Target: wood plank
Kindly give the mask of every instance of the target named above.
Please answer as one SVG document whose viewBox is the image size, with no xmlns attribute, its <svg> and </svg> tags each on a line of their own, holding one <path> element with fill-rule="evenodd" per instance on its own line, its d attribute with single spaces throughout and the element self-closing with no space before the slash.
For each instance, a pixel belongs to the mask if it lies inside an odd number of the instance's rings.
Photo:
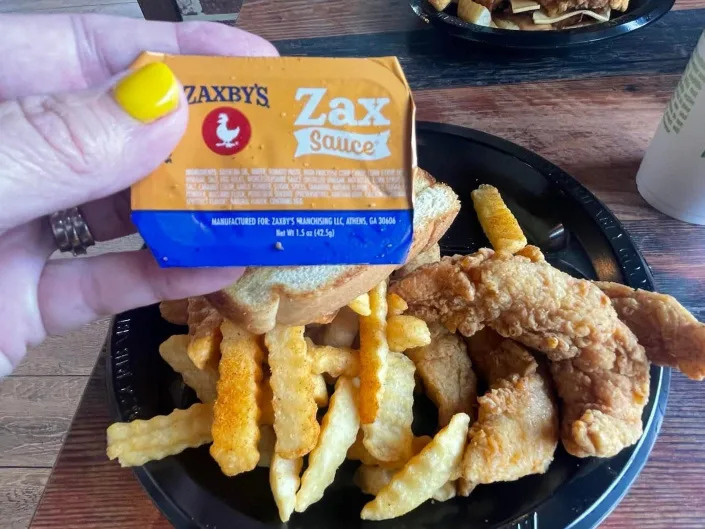
<svg viewBox="0 0 705 529">
<path fill-rule="evenodd" d="M 0 11 L 24 11 L 74 7 L 85 7 L 125 3 L 125 0 L 4 0 L 0 7 Z"/>
<path fill-rule="evenodd" d="M 335 0 L 323 2 L 312 2 L 308 0 L 288 0 L 284 2 L 276 0 L 252 0 L 244 3 L 236 26 L 256 33 L 270 40 L 321 37 L 336 35 L 365 34 L 388 31 L 402 31 L 423 28 L 426 24 L 412 12 L 407 0 L 369 0 L 361 1 Z"/>
<path fill-rule="evenodd" d="M 24 529 L 28 526 L 50 473 L 50 469 L 4 468 L 0 468 L 0 489 L 2 493 L 0 497 L 0 513 L 2 513 L 2 526 L 6 529 Z"/>
<path fill-rule="evenodd" d="M 136 1 L 123 2 L 106 5 L 76 6 L 77 7 L 58 7 L 39 10 L 35 10 L 40 14 L 64 14 L 73 13 L 96 14 L 119 16 L 141 19 L 143 18 L 141 9 Z"/>
<path fill-rule="evenodd" d="M 308 0 L 288 0 L 284 2 L 277 0 L 251 0 L 244 3 L 236 26 L 256 33 L 270 40 L 307 38 L 398 31 L 408 31 L 422 28 L 427 25 L 410 9 L 408 0 L 366 0 L 362 2 L 352 2 L 348 0 L 331 0 L 313 3 Z M 676 0 L 675 10 L 705 8 L 705 0 Z"/>
<path fill-rule="evenodd" d="M 44 377 L 17 376 L 0 380 L 0 401 L 2 405 L 0 412 L 0 466 L 52 467 L 61 447 L 87 381 L 87 377 L 74 377 L 66 376 Z"/>
<path fill-rule="evenodd" d="M 702 528 L 705 514 L 705 506 L 702 501 L 702 474 L 705 469 L 705 430 L 701 421 L 705 414 L 705 384 L 689 380 L 679 374 L 674 374 L 671 391 L 662 430 L 646 466 L 626 498 L 615 511 L 600 527 L 607 529 L 627 529 Z"/>
<path fill-rule="evenodd" d="M 634 178 L 640 161 L 662 115 L 666 104 L 679 79 L 677 75 L 655 76 L 621 76 L 608 78 L 532 83 L 458 89 L 422 90 L 414 92 L 418 119 L 465 126 L 499 136 L 534 151 L 562 168 L 586 185 L 600 198 L 610 204 L 617 215 L 624 220 L 656 221 L 664 218 L 645 203 L 637 193 Z"/>
<path fill-rule="evenodd" d="M 101 375 L 91 377 L 70 432 L 59 458 L 61 462 L 53 472 L 30 527 L 64 528 L 69 519 L 72 526 L 88 528 L 105 528 L 146 527 L 164 529 L 171 527 L 147 498 L 130 469 L 123 469 L 117 463 L 108 461 L 105 452 L 105 430 L 111 421 L 106 400 L 105 382 Z M 83 468 L 85 473 L 81 479 L 76 479 L 76 468 Z M 119 490 L 113 489 L 118 484 Z"/>
<path fill-rule="evenodd" d="M 0 6 L 0 12 L 24 12 L 73 8 L 77 9 L 131 3 L 137 4 L 136 0 L 129 2 L 125 0 L 4 0 Z"/>
<path fill-rule="evenodd" d="M 705 7 L 705 0 L 676 0 L 672 10 L 700 9 Z"/>
<path fill-rule="evenodd" d="M 282 55 L 305 56 L 398 56 L 412 89 L 417 90 L 549 81 L 554 80 L 612 76 L 681 74 L 705 24 L 705 9 L 696 10 L 671 12 L 652 25 L 619 38 L 566 51 L 544 52 L 539 53 L 501 50 L 492 51 L 455 40 L 439 39 L 436 31 L 432 29 L 378 33 L 362 39 L 354 35 L 320 38 L 283 40 L 274 42 Z"/>
<path fill-rule="evenodd" d="M 39 376 L 55 376 L 59 375 L 82 376 L 88 376 L 92 371 L 106 337 L 110 320 L 106 318 L 97 322 L 92 323 L 64 336 L 53 336 L 48 338 L 41 344 L 29 350 L 26 357 L 15 370 L 12 376 L 24 375 Z M 4 408 L 0 404 L 0 409 Z"/>
</svg>

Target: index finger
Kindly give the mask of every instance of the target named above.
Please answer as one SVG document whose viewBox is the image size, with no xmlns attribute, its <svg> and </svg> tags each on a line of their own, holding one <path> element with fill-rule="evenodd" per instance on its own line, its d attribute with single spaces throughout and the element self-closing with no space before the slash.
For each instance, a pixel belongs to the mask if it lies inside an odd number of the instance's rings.
<svg viewBox="0 0 705 529">
<path fill-rule="evenodd" d="M 253 34 L 218 23 L 204 22 L 170 23 L 99 15 L 0 15 L 0 81 L 0 99 L 11 99 L 25 96 L 79 90 L 99 85 L 127 68 L 143 50 L 176 54 L 208 55 L 259 56 L 277 55 L 276 49 L 267 41 Z"/>
</svg>

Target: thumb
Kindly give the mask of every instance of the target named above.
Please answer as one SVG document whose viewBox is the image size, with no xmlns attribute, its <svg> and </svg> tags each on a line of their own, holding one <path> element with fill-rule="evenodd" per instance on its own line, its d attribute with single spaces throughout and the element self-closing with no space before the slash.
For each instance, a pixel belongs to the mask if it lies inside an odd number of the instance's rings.
<svg viewBox="0 0 705 529">
<path fill-rule="evenodd" d="M 0 232 L 12 227 L 53 212 L 109 195 L 126 188 L 158 167 L 169 155 L 183 135 L 188 117 L 188 110 L 181 86 L 170 69 L 164 63 L 152 63 L 115 80 L 103 89 L 46 96 L 34 96 L 0 103 L 0 204 Z"/>
</svg>

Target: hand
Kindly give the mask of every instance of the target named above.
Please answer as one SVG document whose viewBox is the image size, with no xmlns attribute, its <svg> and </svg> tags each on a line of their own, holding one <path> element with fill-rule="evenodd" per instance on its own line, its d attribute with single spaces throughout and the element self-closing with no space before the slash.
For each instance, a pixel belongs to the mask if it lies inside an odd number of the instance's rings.
<svg viewBox="0 0 705 529">
<path fill-rule="evenodd" d="M 161 71 L 157 84 L 144 76 L 139 87 L 146 94 L 163 91 L 160 104 L 144 103 L 149 97 L 131 98 L 129 90 L 116 100 L 114 88 L 138 54 L 145 50 L 176 54 L 227 55 L 277 55 L 272 45 L 256 36 L 220 24 L 200 23 L 176 24 L 97 16 L 9 16 L 0 16 L 0 148 L 0 376 L 8 374 L 24 356 L 27 346 L 41 342 L 47 334 L 61 333 L 98 318 L 165 299 L 175 299 L 214 291 L 236 280 L 242 269 L 160 269 L 148 251 L 118 253 L 79 259 L 47 260 L 57 247 L 45 217 L 55 211 L 79 205 L 96 240 L 114 239 L 136 231 L 129 219 L 129 186 L 155 169 L 171 153 L 184 132 L 189 112 L 180 86 L 167 67 Z"/>
</svg>

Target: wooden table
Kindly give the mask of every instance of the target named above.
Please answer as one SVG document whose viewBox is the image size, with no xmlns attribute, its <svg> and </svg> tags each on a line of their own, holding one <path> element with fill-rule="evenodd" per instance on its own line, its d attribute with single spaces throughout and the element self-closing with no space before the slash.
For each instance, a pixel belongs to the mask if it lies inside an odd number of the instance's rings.
<svg viewBox="0 0 705 529">
<path fill-rule="evenodd" d="M 705 321 L 705 229 L 674 221 L 649 208 L 637 193 L 634 179 L 637 167 L 705 22 L 705 0 L 678 0 L 675 9 L 654 25 L 626 37 L 566 54 L 536 56 L 451 45 L 412 14 L 405 0 L 331 0 L 316 2 L 309 0 L 253 0 L 244 2 L 236 25 L 275 41 L 282 54 L 339 55 L 399 55 L 415 95 L 419 119 L 443 122 L 476 128 L 509 139 L 550 159 L 585 184 L 614 211 L 630 231 L 652 268 L 658 289 L 676 296 L 700 319 Z M 110 422 L 107 406 L 103 364 L 98 362 L 31 525 L 32 529 L 80 527 L 169 527 L 168 522 L 158 512 L 130 472 L 105 459 L 105 429 Z M 626 498 L 602 526 L 608 528 L 705 528 L 705 387 L 674 373 L 666 418 L 650 460 Z M 148 0 L 151 16 L 162 16 L 165 12 Z M 215 12 L 202 0 L 203 13 Z"/>
</svg>

